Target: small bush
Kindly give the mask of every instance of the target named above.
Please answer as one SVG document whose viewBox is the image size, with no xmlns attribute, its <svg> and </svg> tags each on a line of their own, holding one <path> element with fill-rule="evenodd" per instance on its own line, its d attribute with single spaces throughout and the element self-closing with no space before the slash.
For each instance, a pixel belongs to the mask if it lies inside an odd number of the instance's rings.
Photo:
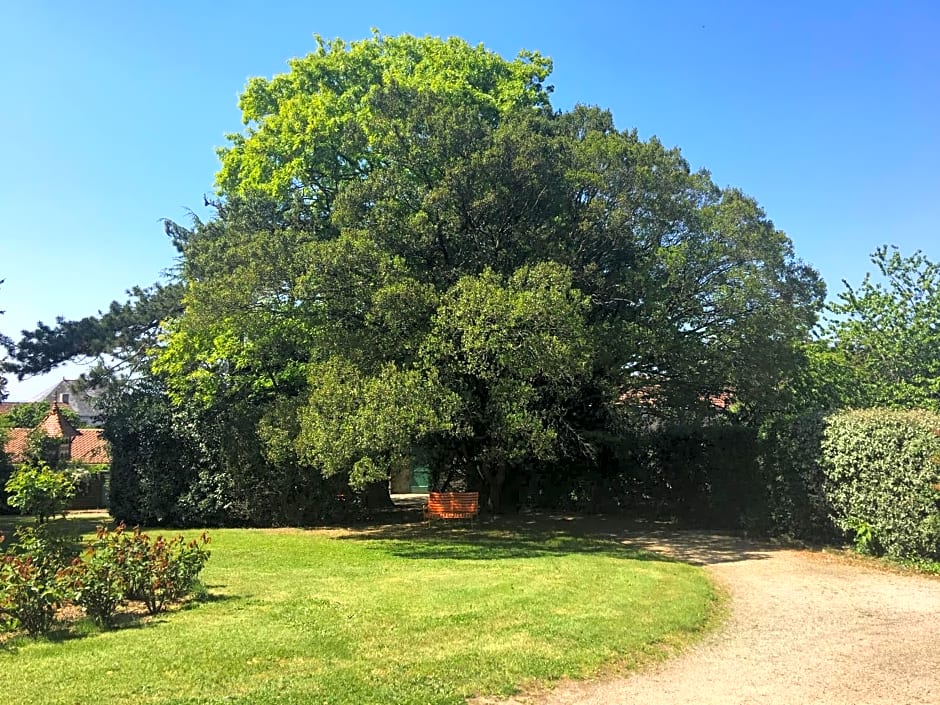
<svg viewBox="0 0 940 705">
<path fill-rule="evenodd" d="M 940 481 L 940 415 L 925 411 L 903 411 L 877 409 L 841 412 L 828 417 L 822 443 L 822 454 L 826 494 L 832 506 L 836 523 L 854 536 L 857 547 L 869 552 L 905 559 L 917 558 L 935 560 L 940 557 L 940 492 L 935 488 Z"/>
<path fill-rule="evenodd" d="M 129 534 L 123 531 L 123 527 L 118 527 L 115 533 L 122 537 L 122 546 L 127 593 L 130 599 L 142 601 L 151 615 L 164 610 L 169 603 L 182 599 L 192 590 L 210 554 L 207 548 L 210 539 L 204 532 L 199 539 L 187 541 L 181 536 L 167 539 L 160 535 L 153 539 L 138 528 Z"/>
<path fill-rule="evenodd" d="M 99 626 L 110 625 L 117 610 L 126 602 L 127 590 L 127 568 L 126 563 L 127 553 L 121 544 L 119 532 L 110 532 L 103 527 L 99 527 L 95 538 L 79 557 L 75 558 L 67 573 L 70 598 L 85 610 L 86 614 Z"/>
<path fill-rule="evenodd" d="M 33 637 L 47 633 L 54 627 L 56 611 L 64 600 L 65 582 L 63 578 L 63 568 L 67 563 L 68 549 L 62 540 L 39 529 L 24 528 L 17 531 L 18 543 L 0 557 L 0 628 L 7 630 L 23 629 Z"/>
<path fill-rule="evenodd" d="M 11 506 L 18 508 L 22 514 L 32 514 L 40 524 L 57 514 L 63 514 L 75 492 L 75 481 L 71 472 L 55 470 L 43 463 L 37 465 L 23 464 L 15 471 L 6 484 L 5 489 L 8 494 L 7 503 Z"/>
</svg>

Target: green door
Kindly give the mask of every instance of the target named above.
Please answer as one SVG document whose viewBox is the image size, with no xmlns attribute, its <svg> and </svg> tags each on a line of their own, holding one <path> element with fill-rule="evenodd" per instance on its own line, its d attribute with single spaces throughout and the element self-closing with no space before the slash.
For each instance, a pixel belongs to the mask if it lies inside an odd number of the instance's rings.
<svg viewBox="0 0 940 705">
<path fill-rule="evenodd" d="M 416 466 L 412 468 L 411 479 L 411 485 L 410 489 L 412 493 L 424 493 L 428 492 L 429 486 L 429 478 L 430 474 L 429 469 L 425 466 Z"/>
</svg>

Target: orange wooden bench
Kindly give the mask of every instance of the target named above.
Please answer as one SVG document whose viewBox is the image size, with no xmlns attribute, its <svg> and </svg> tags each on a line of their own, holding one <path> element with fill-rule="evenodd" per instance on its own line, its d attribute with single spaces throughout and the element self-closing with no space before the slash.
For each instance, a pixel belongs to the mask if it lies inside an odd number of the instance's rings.
<svg viewBox="0 0 940 705">
<path fill-rule="evenodd" d="M 473 521 L 479 513 L 479 492 L 430 492 L 428 502 L 424 509 L 424 517 L 429 522 L 433 519 L 469 519 Z"/>
</svg>

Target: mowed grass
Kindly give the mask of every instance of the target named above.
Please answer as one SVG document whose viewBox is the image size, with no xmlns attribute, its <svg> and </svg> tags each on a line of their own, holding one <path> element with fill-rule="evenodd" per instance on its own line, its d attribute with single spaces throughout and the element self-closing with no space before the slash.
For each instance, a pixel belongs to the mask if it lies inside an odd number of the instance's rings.
<svg viewBox="0 0 940 705">
<path fill-rule="evenodd" d="M 23 705 L 149 703 L 188 705 L 216 703 L 268 704 L 460 703 L 475 695 L 506 695 L 567 677 L 587 677 L 606 670 L 623 670 L 660 656 L 692 640 L 710 623 L 718 598 L 700 569 L 631 551 L 612 539 L 568 535 L 556 526 L 470 529 L 403 527 L 361 532 L 232 530 L 212 530 L 212 556 L 203 576 L 210 598 L 136 626 L 48 641 L 15 640 L 0 646 L 0 690 L 4 701 Z"/>
</svg>

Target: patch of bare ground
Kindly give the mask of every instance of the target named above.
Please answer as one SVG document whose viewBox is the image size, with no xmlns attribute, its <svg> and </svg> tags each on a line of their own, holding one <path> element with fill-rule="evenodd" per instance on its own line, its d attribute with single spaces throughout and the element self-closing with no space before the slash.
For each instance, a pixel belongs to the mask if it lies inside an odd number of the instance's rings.
<svg viewBox="0 0 940 705">
<path fill-rule="evenodd" d="M 548 691 L 532 693 L 501 701 L 502 705 L 924 705 L 940 704 L 940 578 L 899 573 L 832 553 L 790 549 L 726 536 L 696 532 L 655 531 L 623 538 L 625 544 L 662 553 L 703 567 L 730 596 L 730 617 L 720 629 L 684 654 L 635 675 L 582 682 L 565 682 Z"/>
</svg>

